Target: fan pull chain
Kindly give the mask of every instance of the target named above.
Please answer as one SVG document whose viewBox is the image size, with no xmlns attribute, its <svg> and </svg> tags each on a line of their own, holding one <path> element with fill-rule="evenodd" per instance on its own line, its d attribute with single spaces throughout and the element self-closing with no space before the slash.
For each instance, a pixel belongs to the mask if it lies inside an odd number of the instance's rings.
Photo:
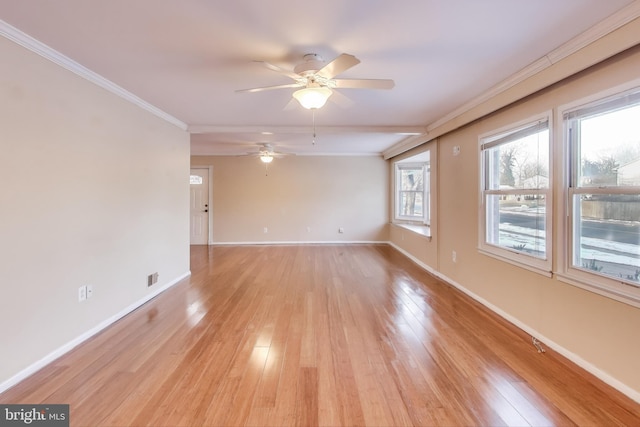
<svg viewBox="0 0 640 427">
<path fill-rule="evenodd" d="M 316 108 L 312 109 L 313 130 L 312 146 L 313 145 L 315 145 L 316 133 L 315 116 L 315 112 Z"/>
</svg>

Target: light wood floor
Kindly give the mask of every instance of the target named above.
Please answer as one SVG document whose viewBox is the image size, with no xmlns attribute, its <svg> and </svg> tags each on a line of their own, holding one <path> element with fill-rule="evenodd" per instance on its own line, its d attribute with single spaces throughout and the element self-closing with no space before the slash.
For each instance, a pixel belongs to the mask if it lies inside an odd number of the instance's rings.
<svg viewBox="0 0 640 427">
<path fill-rule="evenodd" d="M 327 425 L 428 426 L 571 425 L 640 426 L 640 406 L 551 351 L 539 355 L 527 336 L 454 289 L 432 277 L 387 245 L 317 246 L 192 247 L 192 276 L 21 383 L 0 396 L 0 403 L 70 403 L 72 425 L 85 426 Z"/>
</svg>

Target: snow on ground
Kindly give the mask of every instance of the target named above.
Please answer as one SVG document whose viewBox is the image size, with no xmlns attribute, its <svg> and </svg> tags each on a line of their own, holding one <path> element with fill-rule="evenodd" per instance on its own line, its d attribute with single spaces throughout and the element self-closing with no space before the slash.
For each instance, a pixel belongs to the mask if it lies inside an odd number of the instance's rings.
<svg viewBox="0 0 640 427">
<path fill-rule="evenodd" d="M 580 256 L 582 260 L 595 260 L 595 265 L 600 268 L 599 273 L 613 277 L 634 278 L 640 268 L 640 246 L 632 244 L 623 243 L 602 239 L 581 237 L 581 251 Z M 535 256 L 544 254 L 546 244 L 544 231 L 530 228 L 517 226 L 506 223 L 500 223 L 500 246 L 530 252 Z"/>
<path fill-rule="evenodd" d="M 603 261 L 632 266 L 640 268 L 640 247 L 636 245 L 594 238 L 589 238 L 581 237 L 582 254 L 582 258 L 595 259 Z M 537 232 L 530 228 L 511 225 L 512 224 L 500 223 L 500 245 L 512 248 L 525 244 L 525 249 L 538 251 L 543 253 L 545 249 L 545 234 L 541 231 Z"/>
</svg>

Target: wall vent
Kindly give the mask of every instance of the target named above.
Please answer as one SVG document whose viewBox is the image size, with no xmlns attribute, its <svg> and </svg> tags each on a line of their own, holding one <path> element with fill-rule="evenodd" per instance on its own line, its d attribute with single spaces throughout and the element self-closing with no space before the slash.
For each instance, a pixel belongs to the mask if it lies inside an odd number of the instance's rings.
<svg viewBox="0 0 640 427">
<path fill-rule="evenodd" d="M 156 272 L 154 273 L 153 273 L 148 276 L 148 282 L 147 286 L 150 287 L 158 282 L 158 273 Z"/>
</svg>

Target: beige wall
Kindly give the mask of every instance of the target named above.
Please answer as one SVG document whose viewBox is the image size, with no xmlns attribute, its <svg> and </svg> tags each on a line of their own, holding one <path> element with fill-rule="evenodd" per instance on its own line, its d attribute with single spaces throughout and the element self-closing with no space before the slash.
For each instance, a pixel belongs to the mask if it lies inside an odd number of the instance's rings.
<svg viewBox="0 0 640 427">
<path fill-rule="evenodd" d="M 158 289 L 188 273 L 189 138 L 186 132 L 0 36 L 0 211 L 0 324 L 2 340 L 0 347 L 0 389 L 7 386 L 22 373 Z M 93 298 L 82 303 L 78 303 L 78 286 L 93 285 Z M 159 271 L 159 284 L 147 289 L 147 275 Z"/>
<path fill-rule="evenodd" d="M 264 166 L 256 157 L 217 157 L 193 156 L 191 165 L 213 165 L 213 193 L 212 210 L 214 243 L 281 242 L 388 241 L 388 174 L 386 162 L 380 157 L 330 156 L 292 156 L 276 159 L 269 165 L 267 175 Z M 337 233 L 340 227 L 344 228 L 344 234 Z M 262 232 L 266 226 L 269 233 Z"/>
<path fill-rule="evenodd" d="M 438 213 L 437 230 L 437 259 L 425 258 L 424 263 L 430 268 L 479 297 L 520 324 L 575 356 L 598 373 L 620 386 L 636 399 L 640 396 L 640 341 L 637 334 L 640 329 L 640 309 L 498 260 L 481 254 L 478 250 L 479 135 L 544 112 L 604 90 L 638 79 L 640 67 L 640 48 L 637 47 L 535 95 L 438 139 L 438 177 L 437 202 L 434 206 Z M 556 158 L 554 169 L 556 176 L 560 176 L 561 162 Z M 391 233 L 391 241 L 399 247 L 398 233 Z M 461 154 L 453 157 L 453 146 L 461 146 Z M 454 249 L 457 254 L 457 263 L 451 261 Z M 555 190 L 557 203 L 560 186 L 556 183 Z M 418 258 L 414 249 L 408 248 L 408 252 Z M 555 261 L 562 255 L 556 250 Z M 561 135 L 556 135 L 556 142 L 560 143 Z M 559 225 L 556 218 L 554 225 L 557 231 Z"/>
</svg>

